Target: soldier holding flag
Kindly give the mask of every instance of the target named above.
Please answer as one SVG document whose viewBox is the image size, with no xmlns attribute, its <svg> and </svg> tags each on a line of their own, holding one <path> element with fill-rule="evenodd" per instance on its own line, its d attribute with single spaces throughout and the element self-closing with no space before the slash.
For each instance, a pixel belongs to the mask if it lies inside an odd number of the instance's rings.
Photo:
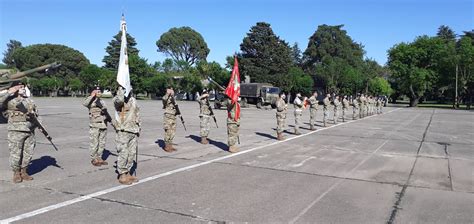
<svg viewBox="0 0 474 224">
<path fill-rule="evenodd" d="M 114 121 L 117 133 L 116 138 L 117 152 L 118 150 L 117 168 L 119 175 L 119 183 L 129 185 L 138 181 L 138 177 L 131 176 L 130 171 L 134 161 L 138 162 L 136 157 L 138 152 L 138 140 L 141 123 L 139 113 L 139 108 L 131 92 L 132 88 L 130 82 L 128 60 L 126 44 L 126 23 L 122 14 L 121 27 L 122 33 L 120 57 L 117 77 L 117 81 L 119 85 L 116 96 L 113 99 L 113 101 L 116 112 Z"/>
<path fill-rule="evenodd" d="M 238 103 L 238 99 L 240 95 L 240 77 L 238 67 L 238 62 L 236 57 L 234 57 L 234 65 L 232 73 L 231 78 L 225 91 L 226 96 L 228 97 L 226 101 L 228 114 L 227 122 L 228 140 L 229 152 L 234 153 L 239 151 L 237 147 L 235 146 L 239 141 L 240 114 L 240 104 Z"/>
</svg>

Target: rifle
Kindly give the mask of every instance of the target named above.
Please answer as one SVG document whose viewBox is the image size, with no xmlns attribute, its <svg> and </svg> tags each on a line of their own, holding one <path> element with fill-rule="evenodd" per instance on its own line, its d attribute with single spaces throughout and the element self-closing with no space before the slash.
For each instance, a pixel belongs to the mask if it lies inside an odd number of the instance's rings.
<svg viewBox="0 0 474 224">
<path fill-rule="evenodd" d="M 206 104 L 208 107 L 210 111 L 210 115 L 212 116 L 217 128 L 218 128 L 217 120 L 216 119 L 212 109 L 209 102 L 209 101 L 208 97 L 206 100 Z"/>
<path fill-rule="evenodd" d="M 23 103 L 21 103 L 17 105 L 17 108 L 21 111 L 27 114 L 27 115 L 30 119 L 30 121 L 38 127 L 38 128 L 48 140 L 52 145 L 57 152 L 58 150 L 58 149 L 54 143 L 53 144 L 52 138 L 41 123 L 37 118 L 37 114 L 28 112 L 28 111 Z"/>
<path fill-rule="evenodd" d="M 105 121 L 106 123 L 110 123 L 111 125 L 114 129 L 115 130 L 117 130 L 116 127 L 112 121 L 112 118 L 107 109 L 108 108 L 103 107 L 102 103 L 101 103 L 100 99 L 96 101 L 96 104 L 99 108 L 103 109 L 102 110 L 101 114 L 105 116 Z"/>
<path fill-rule="evenodd" d="M 181 122 L 185 130 L 186 131 L 187 131 L 184 120 L 181 114 L 179 107 L 175 101 L 175 100 L 174 96 L 170 96 L 172 95 L 168 96 L 171 97 L 171 103 L 175 106 L 176 112 L 176 114 L 175 115 L 180 117 Z"/>
</svg>

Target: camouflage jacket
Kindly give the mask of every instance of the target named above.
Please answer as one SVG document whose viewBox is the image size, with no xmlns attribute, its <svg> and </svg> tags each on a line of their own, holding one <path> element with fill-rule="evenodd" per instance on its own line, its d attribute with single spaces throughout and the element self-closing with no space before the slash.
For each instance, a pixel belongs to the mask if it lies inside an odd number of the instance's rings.
<svg viewBox="0 0 474 224">
<path fill-rule="evenodd" d="M 113 99 L 114 105 L 116 112 L 114 124 L 118 131 L 123 131 L 137 134 L 140 132 L 140 128 L 141 122 L 139 112 L 139 108 L 134 97 L 130 96 L 127 102 L 125 102 L 125 98 L 124 93 L 121 88 L 117 93 L 117 94 Z"/>
<path fill-rule="evenodd" d="M 295 101 L 294 99 L 293 103 L 296 110 L 302 110 L 304 106 L 304 102 L 298 97 L 295 97 Z"/>
<path fill-rule="evenodd" d="M 208 100 L 208 97 L 201 97 L 203 96 L 199 97 L 199 102 L 198 100 L 200 107 L 200 116 L 205 115 L 210 116 L 211 114 L 210 104 Z"/>
<path fill-rule="evenodd" d="M 106 129 L 107 127 L 105 121 L 105 117 L 103 114 L 102 110 L 106 109 L 106 107 L 105 103 L 102 99 L 92 96 L 88 96 L 83 102 L 83 106 L 87 107 L 89 110 L 89 116 L 90 126 L 91 128 L 95 128 Z"/>
<path fill-rule="evenodd" d="M 324 107 L 322 108 L 327 109 L 328 109 L 329 104 L 330 106 L 330 101 L 328 97 L 326 97 L 325 99 L 324 97 L 323 104 Z"/>
<path fill-rule="evenodd" d="M 359 109 L 359 104 L 357 99 L 353 99 L 352 102 L 352 106 L 357 109 L 358 107 Z"/>
<path fill-rule="evenodd" d="M 287 110 L 287 106 L 284 100 L 280 98 L 278 98 L 277 102 L 276 100 L 276 105 L 277 115 L 281 115 L 286 114 Z"/>
<path fill-rule="evenodd" d="M 343 99 L 342 103 L 343 109 L 348 109 L 349 107 L 349 101 L 347 99 Z"/>
<path fill-rule="evenodd" d="M 172 96 L 169 94 L 165 94 L 162 99 L 163 105 L 163 109 L 165 110 L 165 114 L 176 115 L 177 112 L 175 106 L 172 101 L 174 96 Z"/>
<path fill-rule="evenodd" d="M 239 118 L 236 122 L 235 120 L 236 112 L 237 108 L 237 104 L 240 104 L 237 102 L 234 104 L 233 105 L 230 99 L 226 99 L 227 102 L 225 103 L 227 107 L 228 116 L 227 121 L 227 123 L 235 123 L 239 124 L 240 122 L 240 116 Z"/>
<path fill-rule="evenodd" d="M 334 99 L 333 103 L 334 105 L 334 111 L 340 110 L 341 109 L 340 106 L 341 108 L 341 103 L 338 99 Z"/>
<path fill-rule="evenodd" d="M 36 127 L 33 122 L 29 120 L 28 114 L 35 114 L 32 116 L 37 116 L 37 111 L 36 106 L 33 101 L 29 98 L 25 97 L 15 97 L 15 94 L 7 94 L 1 98 L 1 102 L 3 102 L 2 106 L 2 110 L 6 110 L 3 113 L 8 120 L 7 130 L 12 131 L 33 132 Z M 26 107 L 26 111 L 24 110 Z"/>
<path fill-rule="evenodd" d="M 319 103 L 315 96 L 311 96 L 308 100 L 311 109 L 315 109 L 318 110 L 318 105 L 319 107 L 318 103 Z"/>
</svg>

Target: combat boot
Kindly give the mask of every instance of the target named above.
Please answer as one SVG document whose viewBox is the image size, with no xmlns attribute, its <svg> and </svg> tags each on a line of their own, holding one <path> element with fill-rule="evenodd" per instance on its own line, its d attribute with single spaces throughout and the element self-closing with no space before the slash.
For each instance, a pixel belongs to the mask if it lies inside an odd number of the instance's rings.
<svg viewBox="0 0 474 224">
<path fill-rule="evenodd" d="M 238 148 L 235 146 L 230 146 L 229 148 L 229 152 L 234 153 L 239 152 Z"/>
<path fill-rule="evenodd" d="M 27 168 L 22 168 L 21 171 L 20 176 L 21 174 L 21 179 L 26 181 L 30 181 L 33 180 L 33 177 L 29 176 L 27 172 Z"/>
<path fill-rule="evenodd" d="M 121 174 L 119 178 L 119 183 L 121 184 L 128 185 L 132 184 L 132 182 L 128 177 L 127 179 L 127 174 Z"/>
<path fill-rule="evenodd" d="M 108 162 L 104 161 L 103 159 L 99 158 L 98 161 L 100 164 L 101 165 L 108 165 Z"/>
<path fill-rule="evenodd" d="M 166 144 L 164 148 L 164 151 L 169 152 L 169 153 L 174 151 L 172 145 L 170 144 Z"/>
<path fill-rule="evenodd" d="M 310 129 L 312 131 L 316 130 L 316 129 L 313 124 L 312 126 L 311 124 Z"/>
<path fill-rule="evenodd" d="M 91 162 L 92 165 L 95 166 L 101 166 L 101 164 L 99 160 L 97 159 L 93 159 Z"/>
<path fill-rule="evenodd" d="M 282 134 L 283 133 L 277 133 L 277 140 L 281 141 L 285 139 L 284 138 Z"/>
<path fill-rule="evenodd" d="M 21 171 L 14 171 L 13 178 L 13 183 L 18 183 L 22 182 L 22 178 L 20 172 Z"/>
<path fill-rule="evenodd" d="M 294 134 L 296 135 L 300 135 L 302 134 L 298 131 L 300 130 L 295 129 L 295 130 Z"/>
<path fill-rule="evenodd" d="M 201 137 L 201 144 L 208 144 L 209 142 L 206 137 Z"/>
<path fill-rule="evenodd" d="M 139 181 L 137 177 L 133 176 L 129 173 L 126 174 L 128 179 L 133 183 L 134 182 L 138 182 Z"/>
</svg>

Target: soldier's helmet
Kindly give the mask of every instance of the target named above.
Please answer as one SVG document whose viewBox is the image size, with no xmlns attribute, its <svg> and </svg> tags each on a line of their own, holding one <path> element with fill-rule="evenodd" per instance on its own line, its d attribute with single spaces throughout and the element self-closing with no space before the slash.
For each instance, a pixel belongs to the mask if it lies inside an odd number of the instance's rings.
<svg viewBox="0 0 474 224">
<path fill-rule="evenodd" d="M 208 92 L 208 90 L 207 89 L 203 89 L 202 92 L 202 94 L 207 94 Z"/>
</svg>

